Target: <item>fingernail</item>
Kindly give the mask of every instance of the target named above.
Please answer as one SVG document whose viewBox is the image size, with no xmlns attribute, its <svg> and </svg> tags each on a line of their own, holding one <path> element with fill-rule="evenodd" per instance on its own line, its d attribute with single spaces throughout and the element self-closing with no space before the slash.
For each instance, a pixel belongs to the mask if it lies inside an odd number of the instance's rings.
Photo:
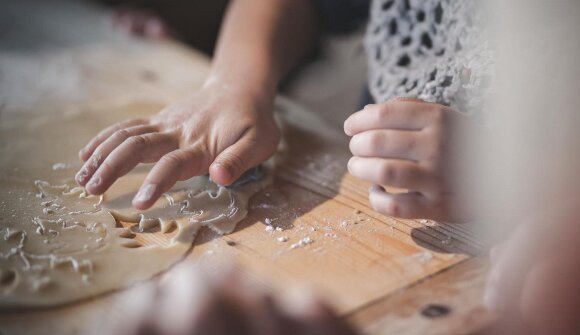
<svg viewBox="0 0 580 335">
<path fill-rule="evenodd" d="M 82 183 L 86 181 L 86 179 L 88 176 L 88 172 L 86 168 L 84 168 L 78 172 L 75 177 L 75 178 L 78 183 Z"/>
<path fill-rule="evenodd" d="M 153 184 L 147 184 L 140 188 L 134 199 L 135 201 L 140 202 L 146 202 L 150 200 L 153 196 L 156 190 L 157 186 Z"/>
<path fill-rule="evenodd" d="M 101 183 L 102 179 L 98 176 L 93 176 L 89 182 L 88 182 L 87 186 L 97 186 Z"/>
<path fill-rule="evenodd" d="M 351 157 L 348 162 L 347 164 L 347 168 L 350 173 L 352 173 L 352 168 L 354 157 Z"/>
<path fill-rule="evenodd" d="M 92 171 L 95 171 L 99 166 L 102 159 L 101 155 L 96 154 L 92 156 L 89 161 L 89 165 L 95 169 Z"/>
<path fill-rule="evenodd" d="M 214 166 L 215 169 L 221 169 L 229 178 L 231 175 L 230 170 L 224 165 L 221 163 L 215 163 Z"/>
<path fill-rule="evenodd" d="M 377 185 L 371 185 L 369 188 L 369 192 L 371 192 L 384 191 L 384 190 L 381 186 Z"/>
</svg>

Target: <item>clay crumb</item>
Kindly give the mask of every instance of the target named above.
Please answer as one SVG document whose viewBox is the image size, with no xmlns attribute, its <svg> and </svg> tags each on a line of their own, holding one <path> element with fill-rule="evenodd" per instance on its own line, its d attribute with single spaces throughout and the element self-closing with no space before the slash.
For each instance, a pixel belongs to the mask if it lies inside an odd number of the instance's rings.
<svg viewBox="0 0 580 335">
<path fill-rule="evenodd" d="M 432 253 L 428 251 L 423 251 L 425 252 L 419 252 L 412 255 L 410 256 L 419 262 L 422 263 L 426 263 L 432 260 L 433 259 L 433 255 Z"/>
<path fill-rule="evenodd" d="M 295 243 L 290 246 L 290 249 L 294 249 L 308 245 L 313 243 L 315 241 L 309 237 L 306 237 Z"/>
<path fill-rule="evenodd" d="M 357 215 L 362 213 L 361 212 L 361 211 L 357 209 L 356 208 L 353 212 L 353 214 Z"/>
<path fill-rule="evenodd" d="M 265 231 L 270 232 L 274 232 L 275 228 L 273 226 L 269 225 L 267 227 L 266 225 Z"/>
<path fill-rule="evenodd" d="M 324 234 L 325 237 L 328 237 L 336 239 L 339 237 L 335 234 L 327 232 L 327 233 Z"/>
<path fill-rule="evenodd" d="M 282 237 L 278 237 L 277 240 L 279 242 L 286 242 L 290 239 L 286 236 L 280 236 Z"/>
<path fill-rule="evenodd" d="M 65 163 L 56 163 L 52 165 L 52 169 L 55 171 L 62 170 L 66 170 L 70 168 L 70 165 Z"/>
</svg>

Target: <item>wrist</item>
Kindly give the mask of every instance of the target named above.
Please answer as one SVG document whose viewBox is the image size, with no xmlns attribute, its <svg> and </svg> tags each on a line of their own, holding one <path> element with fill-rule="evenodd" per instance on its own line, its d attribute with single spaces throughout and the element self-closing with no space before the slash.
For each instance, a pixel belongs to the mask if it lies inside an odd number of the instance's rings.
<svg viewBox="0 0 580 335">
<path fill-rule="evenodd" d="M 260 110 L 264 109 L 270 111 L 277 92 L 277 82 L 273 76 L 262 75 L 253 69 L 240 67 L 236 68 L 232 68 L 213 66 L 202 87 L 202 91 L 211 92 L 212 95 L 216 93 L 222 98 L 226 96 L 242 101 L 249 101 L 256 105 Z"/>
</svg>

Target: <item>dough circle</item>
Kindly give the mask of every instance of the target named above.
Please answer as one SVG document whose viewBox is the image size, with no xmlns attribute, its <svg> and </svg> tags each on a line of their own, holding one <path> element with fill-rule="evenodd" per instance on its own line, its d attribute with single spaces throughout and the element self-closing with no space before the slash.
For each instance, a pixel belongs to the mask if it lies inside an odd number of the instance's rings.
<svg viewBox="0 0 580 335">
<path fill-rule="evenodd" d="M 99 295 L 106 292 L 126 287 L 162 272 L 183 258 L 190 248 L 199 229 L 206 226 L 221 234 L 227 234 L 235 229 L 235 225 L 247 215 L 247 204 L 250 197 L 269 183 L 272 179 L 269 170 L 261 180 L 230 189 L 216 185 L 205 176 L 196 177 L 178 184 L 168 192 L 150 209 L 144 212 L 138 212 L 131 207 L 131 200 L 148 170 L 141 168 L 120 179 L 114 186 L 101 197 L 87 196 L 82 189 L 71 182 L 57 185 L 38 180 L 34 182 L 34 192 L 17 187 L 8 192 L 2 192 L 11 196 L 2 202 L 9 204 L 14 214 L 13 220 L 2 220 L 0 227 L 0 288 L 1 292 L 0 309 L 6 309 L 60 305 Z M 144 246 L 135 238 L 139 234 L 145 234 L 153 231 L 160 235 L 171 233 L 172 237 L 167 245 L 156 244 Z M 120 222 L 130 223 L 129 228 L 123 227 Z"/>
</svg>

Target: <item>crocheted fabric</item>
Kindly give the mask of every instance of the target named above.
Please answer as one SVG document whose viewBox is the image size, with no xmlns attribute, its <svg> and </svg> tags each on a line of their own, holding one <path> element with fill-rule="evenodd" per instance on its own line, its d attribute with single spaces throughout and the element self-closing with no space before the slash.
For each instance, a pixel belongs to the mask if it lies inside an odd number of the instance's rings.
<svg viewBox="0 0 580 335">
<path fill-rule="evenodd" d="M 369 65 L 369 89 L 376 102 L 382 102 L 396 96 L 411 96 L 430 102 L 444 104 L 462 112 L 470 114 L 478 112 L 483 106 L 483 97 L 489 85 L 493 56 L 489 46 L 482 38 L 484 34 L 481 14 L 475 0 L 373 0 L 365 42 Z"/>
</svg>

